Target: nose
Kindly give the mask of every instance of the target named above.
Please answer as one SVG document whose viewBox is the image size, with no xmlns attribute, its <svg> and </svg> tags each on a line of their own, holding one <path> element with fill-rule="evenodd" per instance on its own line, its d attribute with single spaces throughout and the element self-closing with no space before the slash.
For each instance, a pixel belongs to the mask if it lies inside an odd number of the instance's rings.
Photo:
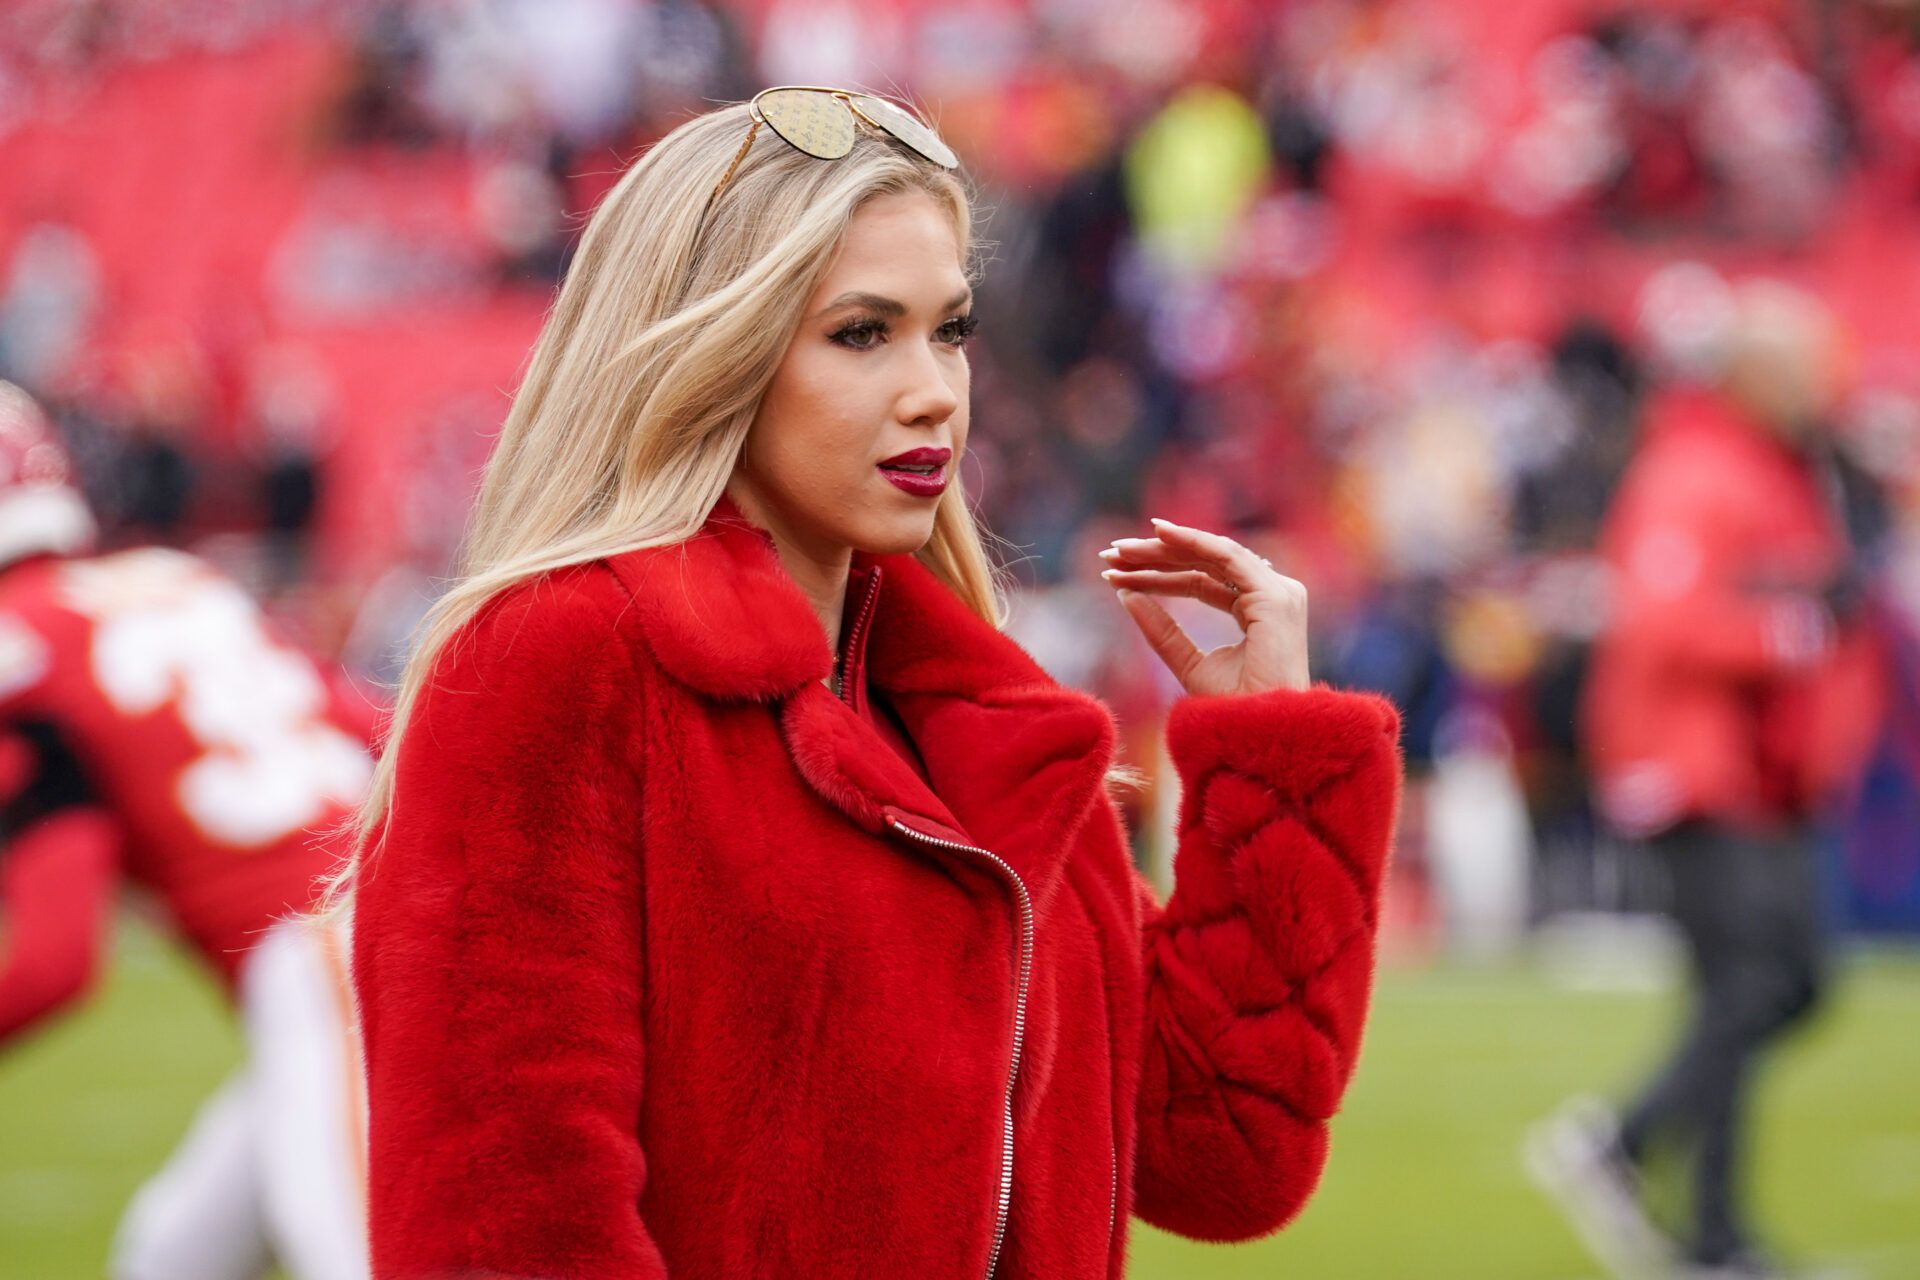
<svg viewBox="0 0 1920 1280">
<path fill-rule="evenodd" d="M 953 416 L 960 404 L 960 392 L 952 380 L 956 373 L 965 377 L 965 366 L 961 364 L 957 370 L 946 368 L 929 346 L 921 345 L 917 354 L 911 358 L 908 381 L 899 398 L 897 411 L 901 421 L 908 426 L 937 426 Z"/>
</svg>

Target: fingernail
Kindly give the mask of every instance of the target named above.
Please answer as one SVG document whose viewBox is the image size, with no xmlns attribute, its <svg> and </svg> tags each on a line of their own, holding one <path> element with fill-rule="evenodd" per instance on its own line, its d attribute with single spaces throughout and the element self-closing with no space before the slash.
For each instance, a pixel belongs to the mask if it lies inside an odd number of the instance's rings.
<svg viewBox="0 0 1920 1280">
<path fill-rule="evenodd" d="M 1118 575 L 1120 571 L 1113 569 L 1107 569 L 1102 572 L 1100 576 L 1104 579 L 1110 580 Z"/>
<path fill-rule="evenodd" d="M 1150 522 L 1156 526 L 1165 525 L 1173 527 L 1177 527 L 1173 522 L 1157 517 L 1150 517 Z"/>
<path fill-rule="evenodd" d="M 1115 547 L 1110 547 L 1097 553 L 1104 558 L 1110 558 L 1119 556 L 1122 553 Z"/>
</svg>

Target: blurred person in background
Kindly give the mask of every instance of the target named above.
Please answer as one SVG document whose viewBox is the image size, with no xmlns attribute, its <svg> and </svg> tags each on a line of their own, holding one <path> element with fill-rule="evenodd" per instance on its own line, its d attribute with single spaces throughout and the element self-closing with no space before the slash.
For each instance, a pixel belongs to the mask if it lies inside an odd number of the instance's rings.
<svg viewBox="0 0 1920 1280">
<path fill-rule="evenodd" d="M 861 93 L 784 86 L 686 120 L 635 162 L 592 215 L 492 455 L 458 578 L 420 631 L 362 824 L 363 841 L 349 887 L 371 1109 L 369 1209 L 375 1271 L 392 1280 L 501 1274 L 632 1280 L 682 1275 L 1121 1276 L 1132 1214 L 1192 1239 L 1251 1240 L 1291 1221 L 1318 1183 L 1369 1005 L 1378 903 L 1398 794 L 1397 716 L 1386 700 L 1309 683 L 1304 589 L 1237 541 L 1168 523 L 1101 552 L 1120 602 L 1181 686 L 1166 738 L 1186 786 L 1175 891 L 1164 904 L 1134 866 L 1110 791 L 1116 727 L 1106 706 L 1055 681 L 1004 633 L 1000 582 L 958 477 L 969 433 L 974 204 L 948 147 L 905 107 Z M 1231 619 L 1235 639 L 1203 654 L 1159 602 L 1183 595 Z"/>
<path fill-rule="evenodd" d="M 362 1205 L 363 1130 L 357 1047 L 343 965 L 345 938 L 336 928 L 295 919 L 339 856 L 335 844 L 310 833 L 340 822 L 365 790 L 371 717 L 352 693 L 272 635 L 246 593 L 199 558 L 151 546 L 95 556 L 95 520 L 70 479 L 66 454 L 36 404 L 17 387 L 0 381 L 0 1046 L 88 995 L 106 948 L 116 890 L 125 882 L 146 891 L 240 1011 L 249 1059 L 205 1104 L 170 1162 L 140 1190 L 122 1220 L 108 1269 L 114 1280 L 254 1280 L 275 1260 L 296 1280 L 354 1280 L 367 1274 Z"/>
<path fill-rule="evenodd" d="M 1601 813 L 1620 832 L 1647 839 L 1671 881 L 1670 910 L 1687 944 L 1693 988 L 1692 1014 L 1665 1063 L 1622 1109 L 1581 1098 L 1536 1130 L 1529 1150 L 1533 1171 L 1561 1200 L 1590 1244 L 1624 1273 L 1753 1278 L 1789 1275 L 1757 1243 L 1740 1181 L 1749 1153 L 1749 1102 L 1763 1051 L 1820 1004 L 1828 974 L 1815 824 L 1837 787 L 1857 769 L 1883 704 L 1870 637 L 1858 623 L 1864 584 L 1848 538 L 1823 417 L 1832 407 L 1836 326 L 1815 298 L 1764 279 L 1721 291 L 1716 307 L 1699 308 L 1698 380 L 1675 380 L 1659 392 L 1601 537 L 1612 597 L 1584 698 L 1583 722 Z M 1690 1162 L 1691 1218 L 1675 1243 L 1647 1211 L 1642 1168 L 1657 1151 L 1678 1151 Z"/>
</svg>

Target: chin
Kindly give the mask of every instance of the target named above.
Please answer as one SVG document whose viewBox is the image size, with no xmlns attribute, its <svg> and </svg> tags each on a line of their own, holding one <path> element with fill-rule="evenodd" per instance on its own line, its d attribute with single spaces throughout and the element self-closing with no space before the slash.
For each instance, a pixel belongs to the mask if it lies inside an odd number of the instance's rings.
<svg viewBox="0 0 1920 1280">
<path fill-rule="evenodd" d="M 930 506 L 928 512 L 885 521 L 874 521 L 855 531 L 856 535 L 849 543 L 870 555 L 891 555 L 917 552 L 932 538 L 935 527 L 935 519 Z"/>
</svg>

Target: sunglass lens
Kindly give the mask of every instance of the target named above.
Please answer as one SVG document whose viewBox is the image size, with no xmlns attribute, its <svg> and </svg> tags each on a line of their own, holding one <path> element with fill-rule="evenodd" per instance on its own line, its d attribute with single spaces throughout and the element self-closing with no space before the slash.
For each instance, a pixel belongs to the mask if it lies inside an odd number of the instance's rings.
<svg viewBox="0 0 1920 1280">
<path fill-rule="evenodd" d="M 921 119 L 890 101 L 869 95 L 859 95 L 856 100 L 864 114 L 929 160 L 948 168 L 958 167 L 958 157 Z"/>
<path fill-rule="evenodd" d="M 843 102 L 826 93 L 802 89 L 781 89 L 762 94 L 756 100 L 761 116 L 781 138 L 809 155 L 823 159 L 839 159 L 851 151 L 855 137 L 855 124 L 852 114 Z"/>
</svg>

